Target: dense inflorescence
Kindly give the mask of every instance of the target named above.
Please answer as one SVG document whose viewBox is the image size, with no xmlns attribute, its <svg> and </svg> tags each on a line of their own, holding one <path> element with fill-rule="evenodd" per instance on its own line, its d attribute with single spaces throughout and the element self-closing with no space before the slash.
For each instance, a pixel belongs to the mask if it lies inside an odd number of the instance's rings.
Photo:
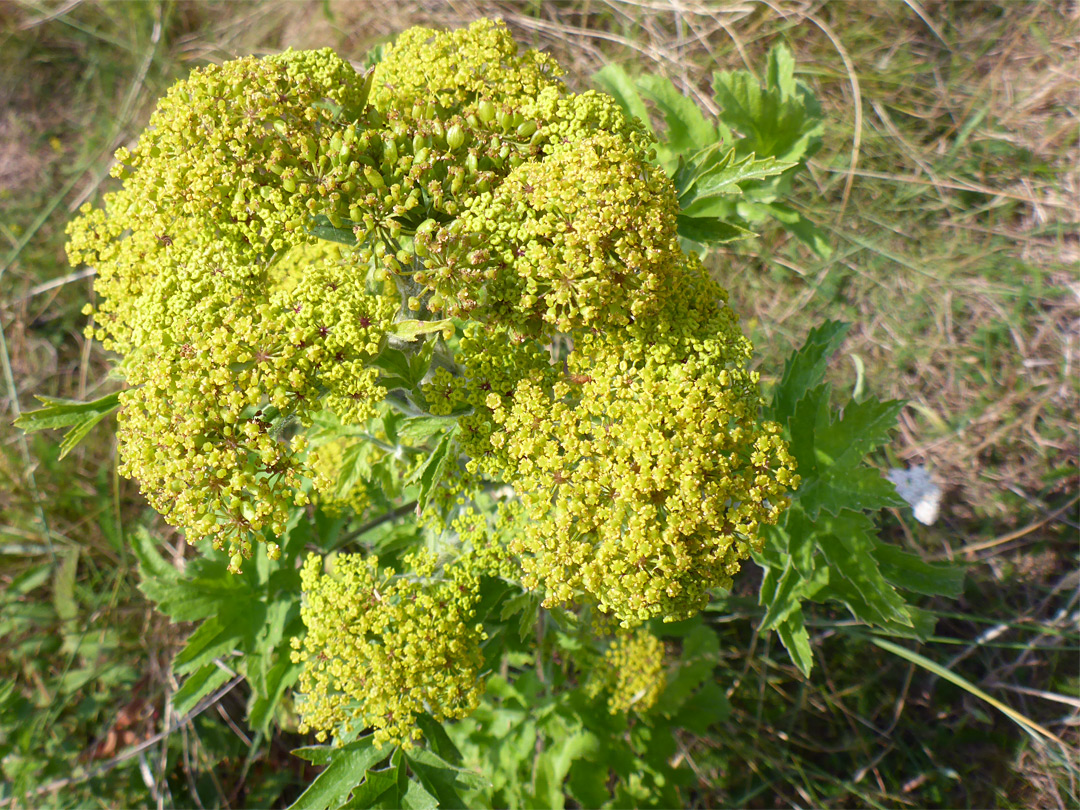
<svg viewBox="0 0 1080 810">
<path fill-rule="evenodd" d="M 415 716 L 428 711 L 436 720 L 465 717 L 475 708 L 482 692 L 480 643 L 486 636 L 472 616 L 478 596 L 477 566 L 468 554 L 437 574 L 434 556 L 424 553 L 410 560 L 410 575 L 396 575 L 392 569 L 380 570 L 377 559 L 342 554 L 333 559 L 331 571 L 323 573 L 324 559 L 311 554 L 301 572 L 305 599 L 301 612 L 308 632 L 303 640 L 294 639 L 293 661 L 305 663 L 300 683 L 303 696 L 301 734 L 314 729 L 321 741 L 332 731 L 340 738 L 369 727 L 375 729 L 375 743 L 409 744 L 420 736 Z"/>
<path fill-rule="evenodd" d="M 603 693 L 608 695 L 607 703 L 610 713 L 616 714 L 634 711 L 639 714 L 645 714 L 653 707 L 666 686 L 667 679 L 664 667 L 665 648 L 662 641 L 643 628 L 632 632 L 622 632 L 610 643 L 598 665 L 593 669 L 586 687 L 589 694 L 595 697 Z"/>
<path fill-rule="evenodd" d="M 387 570 L 373 557 L 340 555 L 327 574 L 316 556 L 304 568 L 306 638 L 295 654 L 303 662 L 304 724 L 323 733 L 374 726 L 379 742 L 411 740 L 417 712 L 458 718 L 477 702 L 482 631 L 473 618 L 480 572 L 542 593 L 545 606 L 589 605 L 629 632 L 647 620 L 689 617 L 760 545 L 759 527 L 775 521 L 798 479 L 777 425 L 760 422 L 756 374 L 748 370 L 751 348 L 721 290 L 679 243 L 675 186 L 656 164 L 650 134 L 608 95 L 568 92 L 549 56 L 517 48 L 504 24 L 483 20 L 459 32 L 406 31 L 371 72 L 362 75 L 327 50 L 242 59 L 197 70 L 167 94 L 135 148 L 119 151 L 115 175 L 123 184 L 96 209 L 87 205 L 70 229 L 69 258 L 97 268 L 93 334 L 119 355 L 126 382 L 119 415 L 121 472 L 139 481 L 151 504 L 176 526 L 229 552 L 235 571 L 263 540 L 272 556 L 291 512 L 315 495 L 329 509 L 370 504 L 366 487 L 339 481 L 348 448 L 369 440 L 386 459 L 406 452 L 402 487 L 441 475 L 420 516 L 429 533 L 448 539 L 461 561 L 439 565 L 423 554 Z M 425 467 L 427 434 L 407 446 L 370 426 L 391 410 L 446 420 L 440 464 Z M 657 651 L 646 636 L 629 636 L 612 647 L 612 667 Z M 491 535 L 473 507 L 478 493 L 501 489 L 505 496 Z M 407 365 L 422 356 L 435 359 L 413 388 L 387 371 L 393 353 Z M 309 451 L 307 431 L 329 413 L 350 439 L 323 436 Z"/>
</svg>

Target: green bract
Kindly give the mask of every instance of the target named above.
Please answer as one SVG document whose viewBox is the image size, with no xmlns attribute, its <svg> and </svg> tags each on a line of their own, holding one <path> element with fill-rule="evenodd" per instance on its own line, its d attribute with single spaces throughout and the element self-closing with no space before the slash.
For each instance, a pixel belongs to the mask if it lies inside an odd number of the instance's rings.
<svg viewBox="0 0 1080 810">
<path fill-rule="evenodd" d="M 411 494 L 440 554 L 407 555 L 385 569 L 373 555 L 310 556 L 303 569 L 305 640 L 296 640 L 304 727 L 343 737 L 374 726 L 376 742 L 408 743 L 418 735 L 417 717 L 460 718 L 476 706 L 483 686 L 483 629 L 475 615 L 484 576 L 521 585 L 545 605 L 589 608 L 624 629 L 604 663 L 612 709 L 646 709 L 663 689 L 663 645 L 633 629 L 650 619 L 678 620 L 695 614 L 762 544 L 761 527 L 776 523 L 799 476 L 778 425 L 762 420 L 751 349 L 723 292 L 679 242 L 680 192 L 657 163 L 651 132 L 604 93 L 569 93 L 549 56 L 519 51 L 502 23 L 482 21 L 458 32 L 406 31 L 369 74 L 360 74 L 327 50 L 239 60 L 198 70 L 168 92 L 135 148 L 117 154 L 121 187 L 70 225 L 69 258 L 97 267 L 93 335 L 119 354 L 128 387 L 119 398 L 120 472 L 138 480 L 150 503 L 193 541 L 206 537 L 229 554 L 234 572 L 263 540 L 273 556 L 294 510 L 314 498 L 334 514 Z"/>
</svg>

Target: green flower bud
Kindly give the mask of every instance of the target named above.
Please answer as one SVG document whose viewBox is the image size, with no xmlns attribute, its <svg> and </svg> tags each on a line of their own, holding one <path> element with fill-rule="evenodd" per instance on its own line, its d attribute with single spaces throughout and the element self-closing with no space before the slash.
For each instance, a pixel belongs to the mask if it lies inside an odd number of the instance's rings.
<svg viewBox="0 0 1080 810">
<path fill-rule="evenodd" d="M 460 125 L 455 124 L 446 131 L 446 139 L 449 149 L 456 150 L 462 147 L 465 142 L 465 133 Z"/>
</svg>

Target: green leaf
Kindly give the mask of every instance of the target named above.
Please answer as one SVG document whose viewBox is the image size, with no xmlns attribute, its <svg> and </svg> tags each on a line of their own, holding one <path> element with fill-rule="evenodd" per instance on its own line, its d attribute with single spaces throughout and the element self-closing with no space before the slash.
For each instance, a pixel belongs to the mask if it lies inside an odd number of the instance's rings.
<svg viewBox="0 0 1080 810">
<path fill-rule="evenodd" d="M 861 467 L 824 475 L 810 486 L 799 490 L 799 498 L 809 515 L 816 519 L 819 513 L 826 512 L 837 516 L 843 509 L 868 510 L 874 511 L 889 506 L 903 506 L 904 502 L 896 495 L 894 486 L 875 469 L 868 467 Z"/>
<path fill-rule="evenodd" d="M 832 467 L 852 468 L 859 464 L 870 451 L 887 443 L 891 432 L 896 426 L 897 418 L 905 403 L 898 400 L 879 401 L 874 399 L 868 399 L 862 402 L 849 401 L 844 407 L 840 418 L 819 426 L 815 433 L 815 450 L 820 460 L 823 453 Z"/>
<path fill-rule="evenodd" d="M 411 388 L 411 370 L 409 357 L 405 352 L 386 345 L 372 364 L 387 372 L 392 377 L 398 377 L 407 382 L 405 386 Z"/>
<path fill-rule="evenodd" d="M 810 389 L 822 383 L 829 358 L 837 351 L 851 325 L 838 321 L 827 321 L 811 331 L 802 347 L 787 358 L 781 381 L 774 392 L 770 418 L 784 425 L 793 414 L 796 404 Z"/>
<path fill-rule="evenodd" d="M 775 202 L 761 204 L 769 213 L 783 225 L 785 229 L 806 245 L 817 255 L 824 260 L 828 258 L 833 254 L 833 249 L 824 231 L 797 211 L 786 204 Z"/>
<path fill-rule="evenodd" d="M 230 676 L 228 672 L 215 664 L 211 663 L 203 666 L 191 674 L 173 696 L 173 706 L 176 713 L 180 716 L 185 716 L 195 708 L 199 702 L 226 683 Z"/>
<path fill-rule="evenodd" d="M 862 460 L 867 452 L 886 442 L 903 403 L 896 401 L 880 402 L 872 399 L 861 402 L 850 401 L 839 416 L 829 411 L 829 385 L 822 385 L 804 393 L 794 406 L 794 413 L 787 419 L 791 443 L 791 449 L 796 458 L 802 482 L 796 493 L 797 498 L 811 520 L 816 520 L 823 510 L 837 516 L 843 509 L 879 509 L 886 506 L 902 506 L 904 502 L 895 492 L 895 487 L 875 469 L 864 464 Z"/>
<path fill-rule="evenodd" d="M 410 768 L 419 778 L 426 791 L 436 798 L 440 807 L 461 807 L 465 806 L 458 792 L 478 789 L 489 783 L 476 773 L 454 766 L 431 751 L 423 749 L 414 749 L 404 755 Z"/>
<path fill-rule="evenodd" d="M 398 435 L 402 438 L 414 442 L 422 442 L 444 429 L 455 420 L 444 416 L 422 416 L 420 417 L 411 417 L 404 420 L 398 428 Z"/>
<path fill-rule="evenodd" d="M 755 180 L 778 175 L 797 164 L 790 162 L 778 162 L 774 157 L 757 158 L 754 153 L 737 158 L 736 149 L 732 148 L 722 155 L 712 149 L 706 151 L 715 156 L 704 159 L 690 178 L 681 180 L 679 202 L 683 214 L 692 217 L 712 216 L 724 212 L 724 208 L 715 209 L 711 207 L 718 201 L 726 204 L 726 198 L 744 193 L 742 184 Z"/>
<path fill-rule="evenodd" d="M 157 545 L 145 527 L 139 526 L 131 534 L 132 542 L 132 549 L 139 563 L 140 575 L 143 580 L 150 578 L 163 581 L 170 584 L 174 583 L 180 578 L 180 574 L 175 567 L 164 559 L 157 550 Z"/>
<path fill-rule="evenodd" d="M 401 810 L 435 810 L 440 806 L 437 798 L 427 791 L 422 783 L 409 778 L 405 790 L 401 796 Z M 452 804 L 456 807 L 460 804 Z"/>
<path fill-rule="evenodd" d="M 348 447 L 343 454 L 335 492 L 338 499 L 346 499 L 359 482 L 370 479 L 372 470 L 369 461 L 371 446 L 364 442 L 359 442 Z"/>
<path fill-rule="evenodd" d="M 84 402 L 40 396 L 36 397 L 47 407 L 22 414 L 13 424 L 27 432 L 64 427 L 69 427 L 60 444 L 60 459 L 62 459 L 83 440 L 93 427 L 108 415 L 119 408 L 119 391 L 94 401 Z"/>
<path fill-rule="evenodd" d="M 436 755 L 446 762 L 456 767 L 462 762 L 462 755 L 443 727 L 441 723 L 435 720 L 429 715 L 425 713 L 417 716 L 417 724 L 421 729 L 425 738 Z"/>
<path fill-rule="evenodd" d="M 786 512 L 783 520 L 787 543 L 787 549 L 792 562 L 803 578 L 808 579 L 812 577 L 815 570 L 814 559 L 815 550 L 814 535 L 815 531 L 814 526 L 806 514 L 800 503 L 796 499 Z"/>
<path fill-rule="evenodd" d="M 905 552 L 890 544 L 878 542 L 872 552 L 884 577 L 895 586 L 917 593 L 931 596 L 940 595 L 958 599 L 963 593 L 966 571 L 964 567 L 956 565 L 927 563 L 919 556 Z"/>
<path fill-rule="evenodd" d="M 785 621 L 792 612 L 800 607 L 801 600 L 812 598 L 829 583 L 829 570 L 823 567 L 815 570 L 812 578 L 804 578 L 789 557 L 787 565 L 779 575 L 772 594 L 766 594 L 766 584 L 764 579 L 759 597 L 759 604 L 768 607 L 758 629 L 764 631 L 774 629 Z M 776 569 L 769 569 L 769 574 L 773 573 Z"/>
<path fill-rule="evenodd" d="M 420 489 L 417 500 L 418 509 L 421 513 L 425 509 L 433 491 L 441 479 L 448 459 L 452 439 L 456 429 L 456 425 L 443 435 L 433 451 L 419 471 L 419 479 Z"/>
<path fill-rule="evenodd" d="M 717 141 L 718 135 L 716 126 L 706 119 L 697 104 L 678 91 L 668 78 L 657 75 L 647 75 L 637 80 L 637 85 L 656 105 L 664 115 L 667 128 L 664 139 L 664 144 L 671 153 L 678 154 L 703 149 Z"/>
<path fill-rule="evenodd" d="M 341 228 L 333 226 L 323 214 L 314 218 L 314 222 L 307 227 L 307 232 L 320 239 L 350 246 L 357 246 L 357 240 L 352 228 Z"/>
<path fill-rule="evenodd" d="M 753 232 L 731 223 L 712 218 L 695 218 L 677 215 L 677 227 L 679 236 L 690 241 L 705 245 L 726 243 L 754 235 Z"/>
<path fill-rule="evenodd" d="M 610 770 L 606 762 L 599 763 L 587 760 L 582 760 L 572 764 L 567 785 L 568 791 L 581 807 L 590 808 L 598 808 L 609 802 L 611 797 L 607 787 Z"/>
<path fill-rule="evenodd" d="M 732 707 L 725 694 L 715 680 L 707 680 L 700 689 L 687 699 L 673 719 L 673 726 L 685 729 L 701 736 L 705 736 L 713 725 L 725 722 L 730 716 Z"/>
<path fill-rule="evenodd" d="M 184 647 L 173 660 L 173 670 L 177 675 L 192 672 L 218 658 L 232 652 L 236 645 L 236 641 L 243 634 L 234 622 L 247 620 L 238 618 L 231 621 L 228 626 L 224 624 L 225 619 L 213 616 L 203 622 L 188 639 Z"/>
<path fill-rule="evenodd" d="M 694 691 L 711 678 L 719 660 L 719 643 L 715 631 L 698 620 L 696 624 L 683 640 L 681 657 L 677 667 L 669 676 L 664 691 L 657 700 L 654 711 L 669 717 L 674 716 L 683 706 Z"/>
<path fill-rule="evenodd" d="M 98 414 L 105 415 L 119 407 L 119 391 L 96 400 L 87 402 L 42 396 L 35 397 L 47 407 L 24 413 L 13 424 L 27 432 L 71 426 L 78 423 L 88 416 Z"/>
<path fill-rule="evenodd" d="M 869 517 L 859 512 L 844 509 L 837 518 L 826 517 L 822 519 L 822 531 L 818 534 L 820 548 L 832 571 L 847 581 L 861 597 L 861 601 L 849 606 L 858 619 L 877 624 L 887 622 L 909 627 L 913 626 L 904 600 L 881 574 L 873 554 L 876 543 L 873 524 Z M 829 582 L 830 591 L 839 584 L 834 577 Z M 863 605 L 869 606 L 869 611 L 857 610 Z"/>
<path fill-rule="evenodd" d="M 431 364 L 438 337 L 436 337 L 425 342 L 420 351 L 409 357 L 409 366 L 410 374 L 409 378 L 413 383 L 414 387 L 420 384 L 430 369 Z"/>
<path fill-rule="evenodd" d="M 281 660 L 269 669 L 266 675 L 265 682 L 266 693 L 262 695 L 256 695 L 252 701 L 248 716 L 248 723 L 252 728 L 268 733 L 276 709 L 285 693 L 297 680 L 303 668 L 301 664 L 294 664 L 287 660 Z"/>
<path fill-rule="evenodd" d="M 722 109 L 720 120 L 738 131 L 745 137 L 740 146 L 742 153 L 755 152 L 760 155 L 769 155 L 788 160 L 801 160 L 812 155 L 820 146 L 822 128 L 820 107 L 809 90 L 794 79 L 794 63 L 788 50 L 780 44 L 770 52 L 766 86 L 761 86 L 753 76 L 745 71 L 715 73 L 713 83 L 716 101 Z"/>
<path fill-rule="evenodd" d="M 801 607 L 797 607 L 787 615 L 784 621 L 779 624 L 776 629 L 778 635 L 788 654 L 804 676 L 809 677 L 813 664 L 813 657 L 809 642 L 809 636 L 804 623 L 803 613 Z"/>
<path fill-rule="evenodd" d="M 538 618 L 541 599 L 535 592 L 525 591 L 508 600 L 504 606 L 500 617 L 501 621 L 506 621 L 514 615 L 520 613 L 518 628 L 520 640 L 525 643 L 532 635 Z"/>
<path fill-rule="evenodd" d="M 394 808 L 401 807 L 399 787 L 399 780 L 404 771 L 403 765 L 397 764 L 382 770 L 368 769 L 362 783 L 355 788 L 349 801 L 341 806 L 341 810 L 363 809 L 381 807 Z"/>
<path fill-rule="evenodd" d="M 316 764 L 327 764 L 325 768 L 291 806 L 289 810 L 326 810 L 339 807 L 362 781 L 370 768 L 386 758 L 388 754 L 374 747 L 371 735 L 337 749 L 326 746 L 297 749 L 292 752 Z"/>
<path fill-rule="evenodd" d="M 790 50 L 783 43 L 779 43 L 769 50 L 767 58 L 767 86 L 774 88 L 778 91 L 781 99 L 785 101 L 795 96 L 796 88 L 796 83 L 794 79 L 794 58 Z"/>
<path fill-rule="evenodd" d="M 646 106 L 638 93 L 634 82 L 621 66 L 610 63 L 593 75 L 593 81 L 616 100 L 619 105 L 631 116 L 640 119 L 649 131 L 653 131 Z"/>
<path fill-rule="evenodd" d="M 425 321 L 409 319 L 396 322 L 390 328 L 389 332 L 402 338 L 407 341 L 413 341 L 420 335 L 453 330 L 454 326 L 452 319 L 448 319 Z"/>
</svg>

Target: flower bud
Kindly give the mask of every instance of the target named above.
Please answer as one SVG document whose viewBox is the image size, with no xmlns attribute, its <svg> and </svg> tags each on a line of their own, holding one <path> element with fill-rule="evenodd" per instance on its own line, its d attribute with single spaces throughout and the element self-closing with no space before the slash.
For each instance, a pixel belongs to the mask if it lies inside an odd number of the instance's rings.
<svg viewBox="0 0 1080 810">
<path fill-rule="evenodd" d="M 456 150 L 463 146 L 465 142 L 465 133 L 460 125 L 454 124 L 446 131 L 446 138 L 447 144 L 450 150 Z"/>
</svg>

